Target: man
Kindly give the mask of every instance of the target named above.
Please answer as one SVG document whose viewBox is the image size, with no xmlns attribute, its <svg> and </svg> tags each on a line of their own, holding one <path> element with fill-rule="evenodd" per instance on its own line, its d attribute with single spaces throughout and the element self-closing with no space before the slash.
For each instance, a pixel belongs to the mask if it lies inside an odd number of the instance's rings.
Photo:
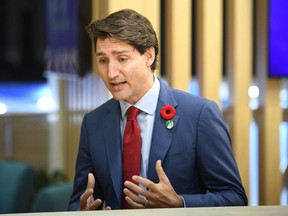
<svg viewBox="0 0 288 216">
<path fill-rule="evenodd" d="M 156 34 L 150 22 L 145 17 L 132 10 L 126 9 L 114 13 L 101 20 L 94 21 L 88 25 L 87 29 L 94 44 L 99 73 L 106 86 L 112 94 L 113 98 L 85 116 L 82 123 L 80 143 L 76 166 L 76 174 L 74 182 L 74 190 L 69 205 L 69 210 L 89 210 L 102 209 L 181 207 L 220 206 L 237 205 L 247 205 L 247 199 L 231 149 L 230 136 L 219 109 L 214 102 L 183 92 L 170 88 L 153 74 L 157 65 L 158 43 Z M 126 112 L 130 106 L 138 108 L 140 112 L 136 119 L 140 126 L 133 130 L 137 131 L 140 127 L 141 138 L 134 139 L 133 143 L 141 143 L 141 164 L 138 172 L 126 178 L 126 161 L 134 158 L 134 153 L 127 159 L 126 155 L 125 127 L 128 121 Z M 133 145 L 129 150 L 135 150 Z"/>
</svg>

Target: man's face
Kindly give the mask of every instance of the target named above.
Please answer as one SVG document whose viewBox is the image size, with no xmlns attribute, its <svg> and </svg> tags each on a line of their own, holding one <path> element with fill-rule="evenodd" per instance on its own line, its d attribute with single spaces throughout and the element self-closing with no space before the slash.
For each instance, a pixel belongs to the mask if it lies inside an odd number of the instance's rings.
<svg viewBox="0 0 288 216">
<path fill-rule="evenodd" d="M 124 100 L 132 104 L 134 104 L 152 87 L 153 83 L 153 73 L 150 67 L 154 60 L 155 56 L 153 47 L 149 49 L 142 55 L 132 46 L 124 42 L 114 38 L 107 38 L 105 39 L 98 39 L 96 45 L 96 55 L 98 66 L 99 73 L 106 86 L 116 100 Z"/>
</svg>

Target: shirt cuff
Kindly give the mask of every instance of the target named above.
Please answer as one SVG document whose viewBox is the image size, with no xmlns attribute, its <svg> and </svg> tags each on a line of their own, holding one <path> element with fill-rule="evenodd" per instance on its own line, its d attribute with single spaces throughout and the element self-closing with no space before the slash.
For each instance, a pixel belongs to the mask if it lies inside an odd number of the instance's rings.
<svg viewBox="0 0 288 216">
<path fill-rule="evenodd" d="M 186 203 L 183 197 L 183 196 L 180 195 L 182 199 L 183 203 L 183 207 L 186 208 Z"/>
</svg>

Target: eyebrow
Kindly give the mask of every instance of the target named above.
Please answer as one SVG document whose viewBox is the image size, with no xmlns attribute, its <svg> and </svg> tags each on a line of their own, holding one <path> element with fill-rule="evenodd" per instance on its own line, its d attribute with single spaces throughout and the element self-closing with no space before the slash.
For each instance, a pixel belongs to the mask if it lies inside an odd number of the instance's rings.
<svg viewBox="0 0 288 216">
<path fill-rule="evenodd" d="M 111 52 L 113 53 L 111 54 L 115 55 L 124 54 L 122 53 L 127 53 L 130 51 L 128 50 L 115 51 L 117 50 Z M 97 52 L 96 55 L 98 56 L 105 55 L 105 53 L 103 52 Z"/>
</svg>

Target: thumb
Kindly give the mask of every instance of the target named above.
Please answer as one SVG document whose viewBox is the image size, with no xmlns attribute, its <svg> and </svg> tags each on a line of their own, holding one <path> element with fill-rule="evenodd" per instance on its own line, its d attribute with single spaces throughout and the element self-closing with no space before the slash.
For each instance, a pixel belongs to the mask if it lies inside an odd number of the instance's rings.
<svg viewBox="0 0 288 216">
<path fill-rule="evenodd" d="M 167 176 L 166 175 L 166 174 L 163 169 L 161 164 L 161 160 L 157 160 L 156 165 L 156 170 L 159 180 L 163 182 L 169 182 L 169 180 Z"/>
<path fill-rule="evenodd" d="M 85 189 L 87 190 L 91 189 L 94 190 L 95 184 L 95 179 L 93 174 L 91 173 L 89 173 L 88 176 L 87 188 Z"/>
</svg>

